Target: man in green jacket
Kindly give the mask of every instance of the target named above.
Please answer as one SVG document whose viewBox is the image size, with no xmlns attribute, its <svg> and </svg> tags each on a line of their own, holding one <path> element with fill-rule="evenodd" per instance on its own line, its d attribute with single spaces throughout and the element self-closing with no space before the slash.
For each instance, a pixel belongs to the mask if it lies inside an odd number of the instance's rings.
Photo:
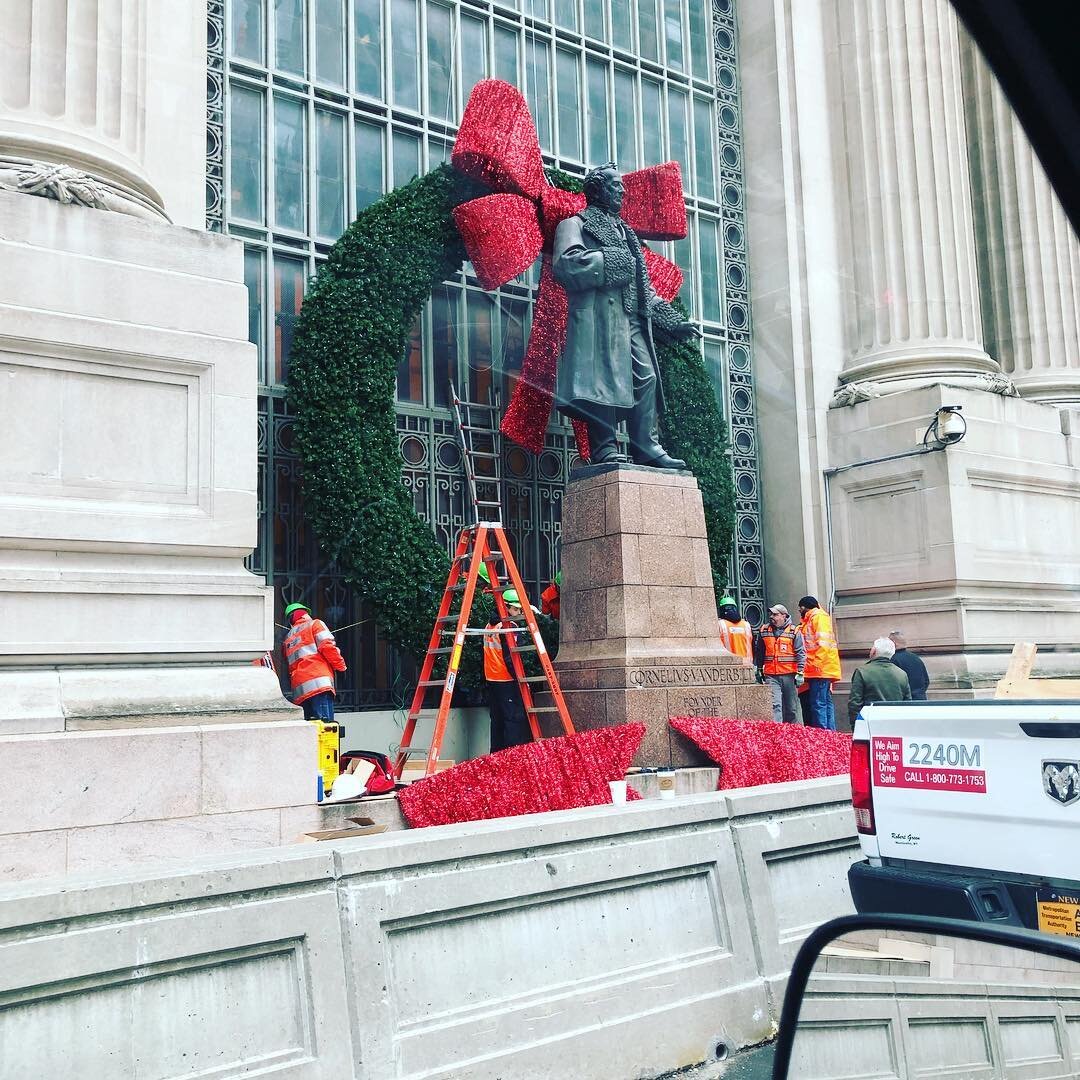
<svg viewBox="0 0 1080 1080">
<path fill-rule="evenodd" d="M 862 706 L 873 702 L 911 700 L 912 695 L 907 674 L 891 662 L 896 647 L 888 637 L 875 639 L 869 655 L 869 661 L 853 673 L 848 701 L 848 719 L 853 728 Z"/>
</svg>

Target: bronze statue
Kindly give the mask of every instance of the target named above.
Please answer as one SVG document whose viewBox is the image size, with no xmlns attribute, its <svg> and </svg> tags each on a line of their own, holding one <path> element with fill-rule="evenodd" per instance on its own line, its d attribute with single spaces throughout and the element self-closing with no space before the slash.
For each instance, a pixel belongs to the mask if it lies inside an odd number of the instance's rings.
<svg viewBox="0 0 1080 1080">
<path fill-rule="evenodd" d="M 584 182 L 587 209 L 559 223 L 554 239 L 553 274 L 566 290 L 569 306 L 567 340 L 556 372 L 556 407 L 567 416 L 584 420 L 588 426 L 592 464 L 626 461 L 616 448 L 615 427 L 620 419 L 627 419 L 631 459 L 636 464 L 668 469 L 686 469 L 685 461 L 670 457 L 658 441 L 657 422 L 664 405 L 653 333 L 654 327 L 673 338 L 684 339 L 698 335 L 697 329 L 655 293 L 648 279 L 640 239 L 618 216 L 623 202 L 623 178 L 614 162 L 589 171 Z"/>
</svg>

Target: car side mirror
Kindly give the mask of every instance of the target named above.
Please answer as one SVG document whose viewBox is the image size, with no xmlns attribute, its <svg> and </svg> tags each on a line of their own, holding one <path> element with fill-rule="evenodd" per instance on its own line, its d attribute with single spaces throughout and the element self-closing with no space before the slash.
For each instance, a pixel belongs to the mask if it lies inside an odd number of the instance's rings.
<svg viewBox="0 0 1080 1080">
<path fill-rule="evenodd" d="M 773 1063 L 773 1080 L 836 1080 L 877 1077 L 961 1080 L 1010 1076 L 1080 1077 L 1080 927 L 1063 927 L 1063 937 L 1016 928 L 917 916 L 872 915 L 838 918 L 816 929 L 801 947 L 788 982 Z"/>
</svg>

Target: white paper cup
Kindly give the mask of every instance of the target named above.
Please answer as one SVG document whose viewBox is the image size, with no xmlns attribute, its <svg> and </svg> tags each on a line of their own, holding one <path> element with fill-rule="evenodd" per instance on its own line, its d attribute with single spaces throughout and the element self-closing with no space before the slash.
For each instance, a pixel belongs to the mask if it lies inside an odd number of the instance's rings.
<svg viewBox="0 0 1080 1080">
<path fill-rule="evenodd" d="M 675 774 L 674 770 L 664 770 L 662 769 L 657 772 L 659 791 L 659 798 L 666 800 L 671 800 L 675 798 Z"/>
<path fill-rule="evenodd" d="M 627 801 L 627 780 L 619 780 L 609 781 L 609 787 L 611 795 L 611 800 L 613 804 L 625 804 Z"/>
</svg>

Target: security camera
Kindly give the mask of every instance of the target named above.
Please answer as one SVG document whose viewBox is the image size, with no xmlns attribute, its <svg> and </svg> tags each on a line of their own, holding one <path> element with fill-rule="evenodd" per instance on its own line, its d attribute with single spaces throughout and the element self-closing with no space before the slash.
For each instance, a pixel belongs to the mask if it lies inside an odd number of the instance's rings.
<svg viewBox="0 0 1080 1080">
<path fill-rule="evenodd" d="M 933 427 L 933 433 L 937 440 L 947 445 L 951 445 L 957 443 L 963 439 L 967 430 L 966 419 L 961 415 L 962 405 L 950 405 L 940 407 L 936 415 Z"/>
</svg>

